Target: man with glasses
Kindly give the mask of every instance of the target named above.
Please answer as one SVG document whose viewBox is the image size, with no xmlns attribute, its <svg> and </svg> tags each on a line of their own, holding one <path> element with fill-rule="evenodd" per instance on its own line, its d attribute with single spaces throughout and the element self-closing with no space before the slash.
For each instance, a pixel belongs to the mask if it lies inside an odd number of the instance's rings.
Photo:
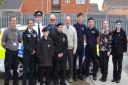
<svg viewBox="0 0 128 85">
<path fill-rule="evenodd" d="M 56 26 L 55 22 L 56 20 L 56 16 L 54 14 L 50 15 L 49 23 L 50 22 L 47 27 L 49 30 L 49 35 L 52 39 L 53 38 L 56 30 Z"/>
</svg>

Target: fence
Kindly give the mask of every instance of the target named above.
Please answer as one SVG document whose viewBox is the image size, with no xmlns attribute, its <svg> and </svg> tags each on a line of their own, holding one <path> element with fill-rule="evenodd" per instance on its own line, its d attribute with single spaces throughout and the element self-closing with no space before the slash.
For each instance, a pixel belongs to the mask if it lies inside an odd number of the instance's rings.
<svg viewBox="0 0 128 85">
<path fill-rule="evenodd" d="M 84 14 L 84 23 L 87 24 L 87 19 L 90 17 L 94 17 L 95 23 L 95 27 L 99 30 L 101 30 L 103 20 L 106 19 L 109 21 L 110 28 L 113 30 L 115 27 L 115 22 L 118 18 L 119 19 L 122 21 L 122 27 L 126 32 L 128 36 L 128 21 L 127 16 L 123 15 L 113 15 L 99 14 Z M 72 20 L 72 24 L 75 24 L 77 22 L 76 15 L 77 14 L 55 14 L 56 18 L 56 23 L 60 22 L 64 22 L 64 20 L 67 15 L 71 16 Z M 23 15 L 21 16 L 17 16 L 17 18 L 18 24 L 25 25 L 26 25 L 27 21 L 27 19 L 34 19 L 34 16 L 32 15 Z M 9 16 L 3 16 L 1 17 L 0 18 L 0 28 L 3 28 L 8 26 L 8 24 Z M 49 15 L 51 14 L 44 14 L 42 22 L 44 25 L 48 25 L 49 21 Z"/>
</svg>

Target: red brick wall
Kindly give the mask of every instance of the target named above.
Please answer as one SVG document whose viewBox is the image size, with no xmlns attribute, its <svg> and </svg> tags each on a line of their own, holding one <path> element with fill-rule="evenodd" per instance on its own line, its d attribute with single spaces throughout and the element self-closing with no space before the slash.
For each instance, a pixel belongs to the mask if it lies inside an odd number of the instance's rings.
<svg viewBox="0 0 128 85">
<path fill-rule="evenodd" d="M 23 0 L 23 4 L 21 10 L 21 12 L 27 14 L 32 13 L 37 10 L 40 10 L 44 12 L 51 12 L 51 0 L 46 1 L 48 0 Z"/>
<path fill-rule="evenodd" d="M 52 0 L 23 0 L 23 4 L 21 10 L 21 12 L 26 14 L 33 13 L 35 12 L 33 11 L 40 10 L 44 12 L 49 13 L 52 11 L 51 8 L 52 10 L 51 6 Z M 86 4 L 80 5 L 76 4 L 76 0 L 71 0 L 71 3 L 68 4 L 64 2 L 66 0 L 60 0 L 61 2 L 61 11 L 60 9 L 61 13 L 76 13 L 81 12 L 86 13 L 88 9 L 89 3 L 88 5 L 88 0 L 85 1 L 87 1 Z"/>
<path fill-rule="evenodd" d="M 61 12 L 64 13 L 79 13 L 80 12 L 87 13 L 89 4 L 88 5 L 88 0 L 86 0 L 85 4 L 76 4 L 76 0 L 70 0 L 70 3 L 65 3 L 65 0 L 61 0 Z"/>
</svg>

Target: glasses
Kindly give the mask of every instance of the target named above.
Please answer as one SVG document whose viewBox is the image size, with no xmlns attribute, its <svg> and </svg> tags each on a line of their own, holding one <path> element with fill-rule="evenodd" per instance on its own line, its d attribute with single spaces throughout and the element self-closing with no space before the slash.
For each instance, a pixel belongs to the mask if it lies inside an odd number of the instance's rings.
<svg viewBox="0 0 128 85">
<path fill-rule="evenodd" d="M 55 21 L 55 19 L 50 19 L 50 21 Z"/>
</svg>

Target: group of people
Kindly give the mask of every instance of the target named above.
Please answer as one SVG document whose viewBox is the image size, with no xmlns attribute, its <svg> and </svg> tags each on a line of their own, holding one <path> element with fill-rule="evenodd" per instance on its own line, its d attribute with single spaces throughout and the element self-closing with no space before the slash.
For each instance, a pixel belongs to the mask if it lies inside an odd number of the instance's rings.
<svg viewBox="0 0 128 85">
<path fill-rule="evenodd" d="M 60 22 L 56 24 L 55 22 L 56 18 L 55 14 L 50 15 L 50 20 L 49 18 L 50 24 L 46 25 L 45 27 L 42 23 L 42 17 L 43 13 L 41 11 L 37 11 L 34 13 L 35 19 L 35 24 L 32 19 L 28 19 L 27 22 L 27 26 L 28 26 L 24 32 L 23 31 L 22 38 L 19 31 L 16 27 L 16 16 L 11 16 L 9 20 L 10 24 L 9 27 L 6 28 L 3 33 L 2 40 L 2 46 L 6 49 L 4 66 L 5 64 L 5 80 L 4 85 L 9 85 L 10 68 L 13 68 L 13 85 L 19 85 L 18 82 L 17 71 L 18 47 L 19 43 L 23 42 L 24 49 L 23 60 L 23 72 L 22 85 L 26 85 L 28 80 L 29 85 L 36 85 L 37 79 L 40 83 L 40 85 L 47 84 L 45 85 L 50 85 L 51 80 L 53 80 L 54 84 L 55 85 L 66 85 L 66 84 L 65 80 L 68 79 L 69 83 L 73 83 L 71 82 L 76 81 L 79 79 L 82 80 L 90 75 L 89 71 L 90 63 L 92 63 L 93 67 L 93 72 L 92 77 L 93 75 L 93 80 L 97 80 L 97 75 L 98 69 L 100 66 L 101 73 L 102 75 L 100 80 L 103 82 L 107 81 L 108 68 L 109 56 L 112 55 L 113 67 L 113 77 L 112 82 L 120 83 L 122 68 L 123 55 L 127 50 L 127 37 L 125 32 L 121 27 L 121 21 L 119 20 L 116 21 L 115 28 L 113 31 L 109 28 L 109 24 L 107 20 L 103 20 L 103 25 L 100 32 L 97 29 L 94 25 L 94 21 L 93 17 L 89 17 L 87 21 L 87 26 L 83 23 L 84 17 L 83 13 L 78 13 L 77 16 L 77 23 L 73 25 L 71 25 L 71 19 L 70 15 L 65 17 L 65 21 L 64 23 Z M 99 45 L 99 55 L 97 55 L 97 45 Z M 83 55 L 85 53 L 86 57 L 87 58 L 83 59 Z M 78 65 L 80 66 L 77 66 L 77 60 L 79 60 Z M 99 60 L 97 56 L 101 56 Z M 84 49 L 86 49 L 86 53 L 85 51 Z"/>
</svg>

